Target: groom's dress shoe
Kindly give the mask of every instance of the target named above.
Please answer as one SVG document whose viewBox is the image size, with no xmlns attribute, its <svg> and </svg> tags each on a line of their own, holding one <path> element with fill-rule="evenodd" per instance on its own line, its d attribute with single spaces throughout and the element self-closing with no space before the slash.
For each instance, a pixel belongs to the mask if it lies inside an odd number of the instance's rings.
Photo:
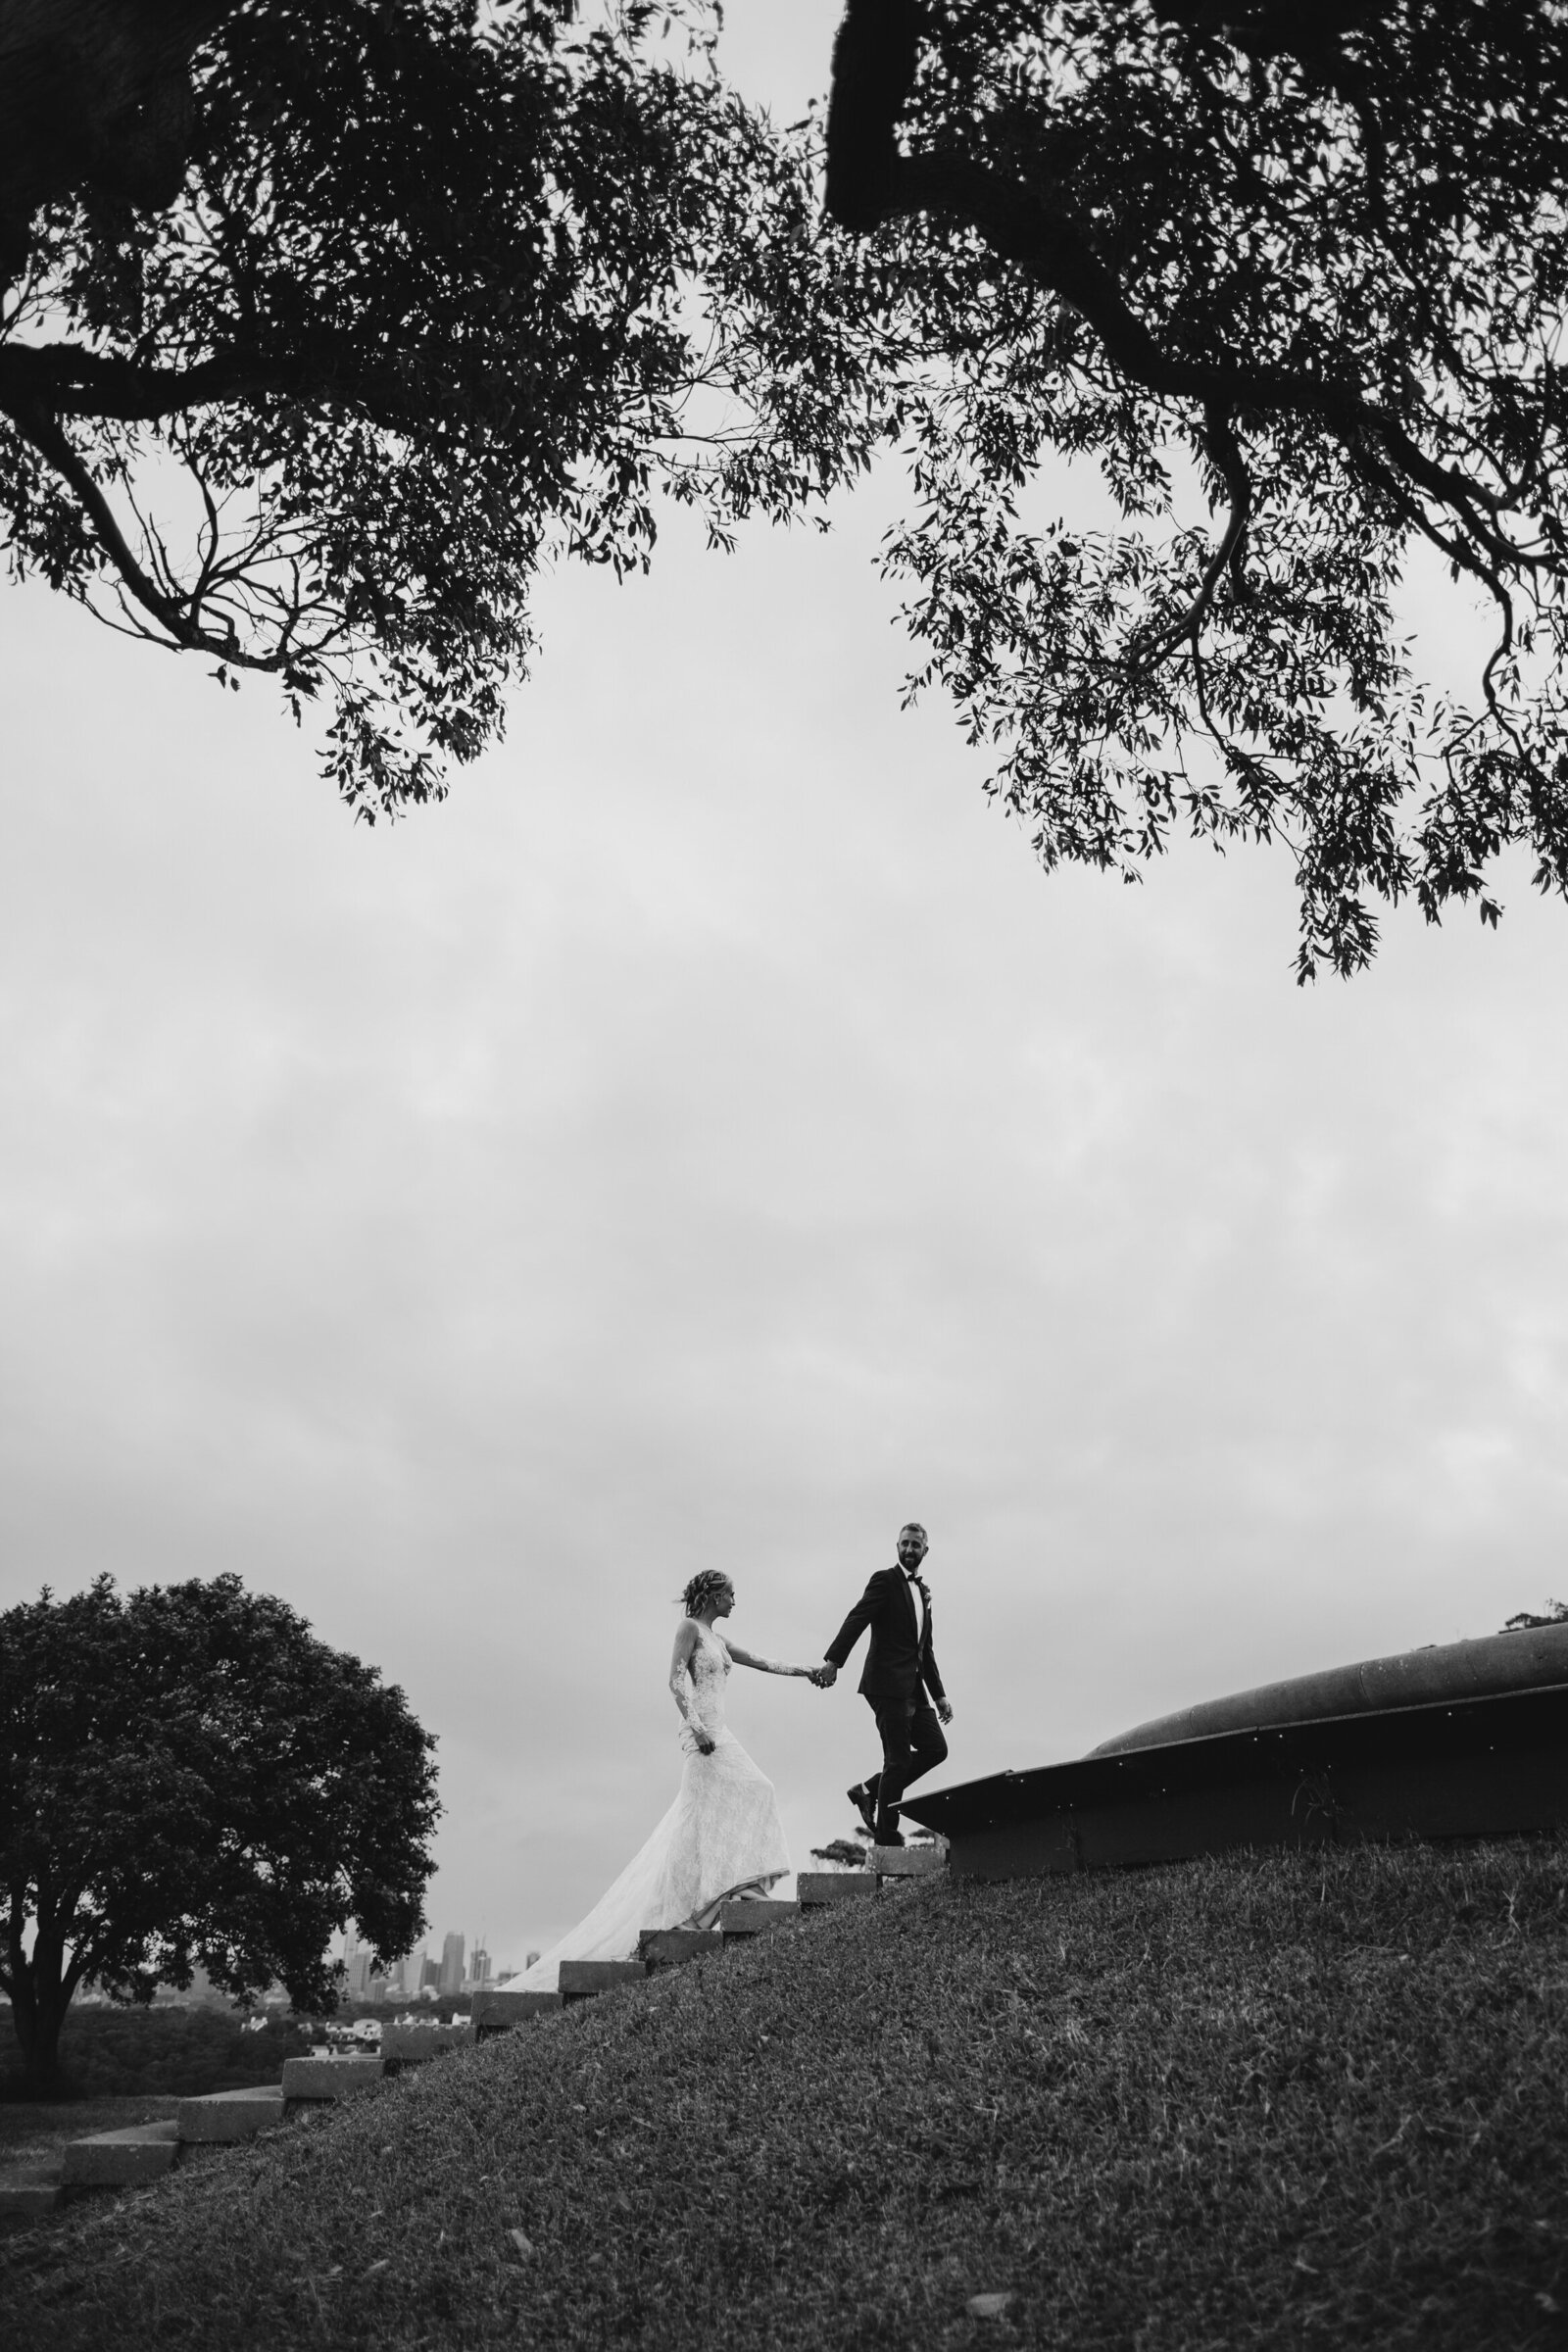
<svg viewBox="0 0 1568 2352">
<path fill-rule="evenodd" d="M 848 1799 L 857 1809 L 865 1828 L 874 1838 L 876 1831 L 876 1821 L 874 1807 L 870 1792 L 862 1783 L 847 1790 Z"/>
</svg>

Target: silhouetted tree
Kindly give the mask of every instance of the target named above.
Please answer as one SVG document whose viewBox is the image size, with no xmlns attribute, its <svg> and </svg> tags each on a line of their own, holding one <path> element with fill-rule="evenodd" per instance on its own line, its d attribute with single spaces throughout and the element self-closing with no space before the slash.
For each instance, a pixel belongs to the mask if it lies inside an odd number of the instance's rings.
<svg viewBox="0 0 1568 2352">
<path fill-rule="evenodd" d="M 438 1814 L 431 1739 L 376 1670 L 323 1644 L 281 1600 L 247 1592 L 233 1575 L 120 1594 L 107 1575 L 74 1597 L 43 1596 L 0 1614 L 0 1870 L 8 1910 L 1 1975 L 31 2085 L 45 2088 L 56 2075 L 59 2033 L 76 1986 L 90 1981 L 118 1999 L 149 2002 L 158 1984 L 187 1985 L 198 1961 L 222 1989 L 244 1999 L 279 1980 L 302 2011 L 330 2009 L 340 1967 L 326 1956 L 329 1938 L 352 1917 L 383 1961 L 407 1953 L 423 1925 L 422 1894 L 433 1867 L 426 1845 Z"/>
<path fill-rule="evenodd" d="M 240 7 L 150 0 L 0 0 L 0 255 L 14 282 L 0 326 L 0 490 L 14 570 L 39 575 L 140 638 L 211 658 L 220 678 L 271 673 L 295 704 L 329 693 L 328 772 L 365 814 L 425 798 L 500 729 L 504 681 L 526 667 L 529 585 L 541 562 L 566 554 L 624 572 L 648 560 L 659 485 L 703 512 L 715 539 L 747 513 L 787 514 L 864 460 L 858 361 L 814 327 L 829 270 L 810 245 L 811 184 L 805 142 L 782 140 L 717 77 L 701 0 L 689 45 L 664 36 L 665 12 L 629 4 L 578 27 L 573 0 L 248 0 Z"/>
<path fill-rule="evenodd" d="M 296 701 L 331 687 L 330 769 L 367 812 L 426 795 L 497 730 L 504 682 L 528 656 L 527 581 L 553 550 L 626 566 L 648 560 L 659 485 L 703 507 L 715 539 L 751 511 L 787 515 L 896 443 L 912 466 L 915 511 L 885 551 L 921 652 L 911 687 L 945 684 L 1041 856 L 1137 875 L 1175 833 L 1287 845 L 1299 873 L 1302 974 L 1365 961 L 1387 903 L 1499 910 L 1488 871 L 1508 844 L 1530 850 L 1541 890 L 1568 889 L 1562 318 L 1568 290 L 1568 24 L 1544 0 L 847 0 L 825 129 L 826 221 L 813 220 L 814 124 L 778 133 L 721 82 L 705 0 L 582 12 L 569 0 L 0 0 L 0 220 L 19 276 L 0 330 L 0 477 L 14 560 L 160 643 L 277 674 Z M 1406 640 L 1397 597 L 1420 550 L 1474 595 L 1473 673 L 1429 677 Z M 1042 500 L 1045 462 L 1071 461 L 1088 487 L 1069 521 Z M 189 491 L 188 554 L 175 549 L 176 479 Z"/>
<path fill-rule="evenodd" d="M 1565 411 L 1559 350 L 1568 274 L 1568 25 L 1552 0 L 849 0 L 838 43 L 827 140 L 828 211 L 887 256 L 889 309 L 914 329 L 903 428 L 913 451 L 918 513 L 890 548 L 890 568 L 914 585 L 908 619 L 977 738 L 1004 747 L 994 787 L 1030 826 L 1044 861 L 1083 859 L 1133 875 L 1181 824 L 1216 840 L 1284 840 L 1298 859 L 1303 921 L 1300 970 L 1364 961 L 1377 934 L 1370 902 L 1414 895 L 1430 916 L 1457 898 L 1496 920 L 1484 869 L 1504 842 L 1528 844 L 1542 889 L 1568 888 L 1568 728 L 1561 682 L 1568 558 L 1562 500 Z M 1471 696 L 1412 665 L 1394 599 L 1412 550 L 1425 547 L 1486 603 Z M 1044 453 L 1092 462 L 1108 496 L 1103 528 L 1020 519 Z"/>
<path fill-rule="evenodd" d="M 841 1868 L 861 1869 L 869 1864 L 869 1835 L 861 1830 L 856 1832 L 855 1838 L 838 1838 L 830 1840 L 824 1847 L 810 1849 L 813 1858 Z"/>
<path fill-rule="evenodd" d="M 1522 1611 L 1509 1618 L 1500 1630 L 1536 1630 L 1568 1621 L 1568 1605 L 1554 1599 L 1548 1601 L 1546 1614 Z"/>
</svg>

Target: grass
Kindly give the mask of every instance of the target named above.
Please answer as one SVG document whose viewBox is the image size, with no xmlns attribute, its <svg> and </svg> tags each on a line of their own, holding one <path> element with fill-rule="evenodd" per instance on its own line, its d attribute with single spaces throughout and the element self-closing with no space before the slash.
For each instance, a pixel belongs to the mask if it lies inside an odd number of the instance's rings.
<svg viewBox="0 0 1568 2352">
<path fill-rule="evenodd" d="M 53 2176 L 69 2139 L 174 2116 L 179 2102 L 174 2096 L 146 2095 L 30 2103 L 18 2100 L 0 2102 L 0 2180 Z"/>
<path fill-rule="evenodd" d="M 43 2352 L 440 2348 L 840 2348 L 1035 2344 L 1087 2352 L 1256 2352 L 1284 2347 L 1541 2347 L 1568 2344 L 1568 1839 L 1551 1836 L 1473 1846 L 1242 1856 L 1135 1873 L 991 1885 L 928 1881 L 760 1937 L 755 1945 L 518 2030 L 109 2207 L 83 2205 L 0 2250 L 0 2291 L 16 2339 Z M 1002 2319 L 971 2317 L 970 2296 L 1011 2293 Z"/>
</svg>

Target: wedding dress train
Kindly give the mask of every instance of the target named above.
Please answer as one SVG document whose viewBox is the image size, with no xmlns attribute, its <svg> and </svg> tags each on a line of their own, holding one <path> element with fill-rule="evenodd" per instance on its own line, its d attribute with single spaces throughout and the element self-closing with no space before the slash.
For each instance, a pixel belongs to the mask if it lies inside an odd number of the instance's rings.
<svg viewBox="0 0 1568 2352">
<path fill-rule="evenodd" d="M 679 1793 L 638 1853 L 585 1918 L 512 1984 L 514 1989 L 556 1989 L 561 1961 L 634 1958 L 643 1929 L 713 1926 L 721 1901 L 738 1894 L 765 1894 L 791 1868 L 772 1785 L 750 1757 L 725 1722 L 725 1690 L 732 1663 L 722 1638 L 700 1625 L 690 1667 L 697 1716 L 714 1745 L 710 1755 L 700 1752 L 690 1720 L 679 1737 L 685 1759 Z"/>
</svg>

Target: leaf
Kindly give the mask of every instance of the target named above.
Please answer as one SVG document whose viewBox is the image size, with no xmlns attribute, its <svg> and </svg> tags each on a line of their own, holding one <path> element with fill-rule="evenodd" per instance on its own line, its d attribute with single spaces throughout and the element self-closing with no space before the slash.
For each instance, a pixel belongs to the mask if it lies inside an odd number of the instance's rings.
<svg viewBox="0 0 1568 2352">
<path fill-rule="evenodd" d="M 1005 2316 L 1016 2297 L 1010 2290 L 978 2293 L 970 2297 L 966 2308 L 971 2316 L 984 2319 L 999 2319 Z"/>
<path fill-rule="evenodd" d="M 507 2233 L 521 2260 L 528 2261 L 535 2258 L 535 2249 L 532 2242 L 520 2228 L 514 2227 L 509 2230 Z"/>
</svg>

